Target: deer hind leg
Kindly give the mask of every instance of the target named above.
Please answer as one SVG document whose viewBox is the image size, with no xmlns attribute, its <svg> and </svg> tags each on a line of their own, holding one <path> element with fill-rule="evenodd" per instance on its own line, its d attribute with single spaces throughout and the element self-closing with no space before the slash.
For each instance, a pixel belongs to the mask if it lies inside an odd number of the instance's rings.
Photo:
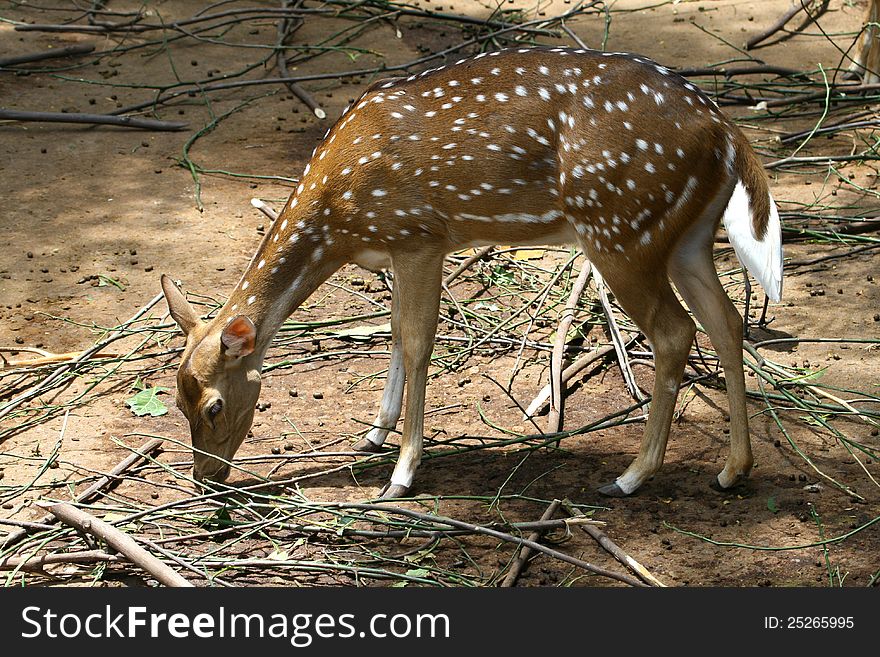
<svg viewBox="0 0 880 657">
<path fill-rule="evenodd" d="M 730 415 L 731 450 L 724 468 L 716 479 L 721 488 L 729 488 L 749 475 L 753 462 L 749 435 L 742 356 L 742 318 L 725 292 L 718 277 L 712 258 L 713 231 L 707 229 L 715 223 L 708 222 L 697 226 L 681 240 L 670 262 L 670 275 L 678 291 L 708 334 L 721 362 L 725 376 Z"/>
<path fill-rule="evenodd" d="M 602 273 L 621 306 L 645 334 L 653 348 L 655 357 L 655 377 L 652 402 L 639 453 L 630 466 L 614 481 L 598 488 L 602 494 L 618 497 L 629 495 L 658 471 L 663 462 L 672 418 L 685 365 L 695 333 L 695 325 L 677 299 L 665 274 L 643 272 L 634 276 L 632 271 L 619 269 Z"/>
<path fill-rule="evenodd" d="M 422 455 L 424 407 L 428 368 L 433 348 L 438 319 L 442 268 L 444 254 L 430 249 L 423 252 L 395 254 L 392 258 L 395 276 L 395 289 L 399 297 L 398 329 L 402 348 L 406 383 L 406 411 L 399 455 L 390 482 L 381 493 L 382 498 L 403 497 L 409 490 Z"/>
<path fill-rule="evenodd" d="M 395 427 L 401 414 L 405 380 L 403 349 L 400 336 L 399 297 L 398 286 L 396 280 L 392 292 L 392 302 L 391 325 L 392 337 L 391 358 L 379 412 L 370 430 L 365 437 L 354 445 L 354 450 L 368 452 L 377 452 L 387 438 L 389 431 Z"/>
</svg>

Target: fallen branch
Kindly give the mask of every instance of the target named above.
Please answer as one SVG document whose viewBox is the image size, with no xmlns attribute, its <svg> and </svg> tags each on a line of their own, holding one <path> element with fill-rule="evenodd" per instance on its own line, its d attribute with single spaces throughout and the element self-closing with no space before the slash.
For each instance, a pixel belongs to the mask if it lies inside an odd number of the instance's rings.
<svg viewBox="0 0 880 657">
<path fill-rule="evenodd" d="M 46 122 L 103 125 L 111 125 L 130 128 L 157 131 L 179 131 L 188 128 L 188 122 L 172 122 L 126 116 L 120 116 L 95 114 L 22 111 L 6 109 L 0 109 L 0 120 L 10 120 L 28 122 Z"/>
<path fill-rule="evenodd" d="M 628 568 L 649 585 L 659 587 L 667 586 L 654 576 L 641 564 L 629 555 L 617 545 L 603 532 L 594 525 L 586 524 L 580 526 L 584 531 L 600 544 L 599 545 L 613 556 L 622 564 Z M 561 502 L 564 509 L 573 517 L 586 517 L 583 513 L 567 500 Z"/>
<path fill-rule="evenodd" d="M 13 66 L 56 58 L 60 58 L 90 53 L 94 51 L 95 46 L 90 44 L 80 44 L 72 46 L 23 55 L 0 58 L 0 68 Z"/>
<path fill-rule="evenodd" d="M 808 0 L 805 2 L 802 0 L 798 0 L 769 28 L 749 39 L 746 43 L 746 50 L 754 49 L 757 45 L 783 29 L 792 18 L 803 10 L 807 15 L 807 19 L 795 30 L 800 31 L 820 16 L 828 8 L 829 0 L 821 0 L 822 4 L 818 9 L 815 14 L 809 13 L 815 0 Z"/>
<path fill-rule="evenodd" d="M 568 332 L 574 319 L 574 314 L 592 271 L 592 266 L 589 260 L 585 260 L 578 277 L 571 291 L 558 325 L 550 365 L 550 375 L 551 403 L 547 426 L 548 433 L 559 432 L 561 423 L 564 404 L 564 391 L 562 379 L 563 360 Z"/>
<path fill-rule="evenodd" d="M 290 77 L 290 72 L 287 66 L 286 57 L 286 53 L 284 49 L 284 42 L 289 33 L 292 20 L 286 16 L 279 19 L 277 27 L 276 60 L 279 72 L 284 79 Z M 287 89 L 309 108 L 318 119 L 324 119 L 327 115 L 325 110 L 321 108 L 311 95 L 296 82 L 284 82 Z M 289 0 L 282 0 L 282 9 L 288 9 L 290 4 Z M 303 18 L 296 18 L 300 23 L 302 23 Z"/>
<path fill-rule="evenodd" d="M 565 385 L 576 375 L 584 369 L 614 351 L 614 345 L 607 345 L 591 353 L 584 355 L 561 372 L 561 385 Z M 522 419 L 527 419 L 535 415 L 551 397 L 551 386 L 549 383 L 540 390 L 538 394 L 528 406 Z"/>
<path fill-rule="evenodd" d="M 193 587 L 190 582 L 138 544 L 132 537 L 122 532 L 111 525 L 70 504 L 61 502 L 53 504 L 47 508 L 50 513 L 66 524 L 103 540 L 114 549 L 123 554 L 131 561 L 151 575 L 161 584 L 170 587 Z"/>
<path fill-rule="evenodd" d="M 606 316 L 613 344 L 618 357 L 619 365 L 628 390 L 633 398 L 639 402 L 644 401 L 645 397 L 636 383 L 635 378 L 629 363 L 629 359 L 623 339 L 608 298 L 607 291 L 603 278 L 597 270 L 594 278 L 599 295 L 600 301 Z"/>
<path fill-rule="evenodd" d="M 503 587 L 513 587 L 522 570 L 527 563 L 533 551 L 529 547 L 523 546 L 520 550 L 519 554 L 500 586 Z M 542 515 L 540 520 L 545 521 L 551 519 L 558 509 L 560 505 L 560 500 L 556 499 L 550 504 Z M 537 542 L 543 534 L 543 530 L 535 530 L 529 537 L 530 541 Z"/>
</svg>

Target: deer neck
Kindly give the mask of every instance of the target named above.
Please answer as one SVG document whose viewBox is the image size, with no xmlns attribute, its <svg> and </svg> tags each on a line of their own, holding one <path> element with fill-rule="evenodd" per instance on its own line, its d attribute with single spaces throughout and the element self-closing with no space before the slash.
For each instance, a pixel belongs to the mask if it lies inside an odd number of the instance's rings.
<svg viewBox="0 0 880 657">
<path fill-rule="evenodd" d="M 339 246 L 323 229 L 326 225 L 310 212 L 297 212 L 292 199 L 272 225 L 229 298 L 215 320 L 218 326 L 225 326 L 234 316 L 245 315 L 251 319 L 257 330 L 255 350 L 261 361 L 273 338 L 285 320 L 327 279 L 346 261 Z"/>
</svg>

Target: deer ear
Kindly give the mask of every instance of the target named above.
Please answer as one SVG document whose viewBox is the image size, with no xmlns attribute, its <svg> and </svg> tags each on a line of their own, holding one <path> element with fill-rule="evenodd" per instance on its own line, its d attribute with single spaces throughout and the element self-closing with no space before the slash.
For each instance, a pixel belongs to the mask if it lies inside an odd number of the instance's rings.
<svg viewBox="0 0 880 657">
<path fill-rule="evenodd" d="M 184 334 L 188 335 L 191 331 L 199 322 L 198 316 L 194 310 L 177 287 L 169 276 L 162 274 L 161 279 L 161 286 L 168 305 L 171 316 L 180 327 Z"/>
<path fill-rule="evenodd" d="M 239 315 L 232 319 L 224 329 L 221 335 L 221 343 L 224 354 L 233 358 L 240 358 L 253 353 L 255 346 L 256 328 L 252 321 L 247 317 L 243 315 Z"/>
</svg>

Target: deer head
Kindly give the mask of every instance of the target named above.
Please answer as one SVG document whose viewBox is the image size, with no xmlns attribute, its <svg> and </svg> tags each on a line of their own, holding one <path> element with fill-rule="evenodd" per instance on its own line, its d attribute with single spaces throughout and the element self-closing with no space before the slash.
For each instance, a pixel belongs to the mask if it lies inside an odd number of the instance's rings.
<svg viewBox="0 0 880 657">
<path fill-rule="evenodd" d="M 199 482 L 208 481 L 223 482 L 229 474 L 229 464 L 250 429 L 256 404 L 261 388 L 260 369 L 262 358 L 255 350 L 256 328 L 246 315 L 221 316 L 209 322 L 201 321 L 196 312 L 169 277 L 164 275 L 161 279 L 162 288 L 172 317 L 186 336 L 186 344 L 177 375 L 177 390 L 176 403 L 189 422 L 193 447 L 194 477 Z"/>
</svg>

